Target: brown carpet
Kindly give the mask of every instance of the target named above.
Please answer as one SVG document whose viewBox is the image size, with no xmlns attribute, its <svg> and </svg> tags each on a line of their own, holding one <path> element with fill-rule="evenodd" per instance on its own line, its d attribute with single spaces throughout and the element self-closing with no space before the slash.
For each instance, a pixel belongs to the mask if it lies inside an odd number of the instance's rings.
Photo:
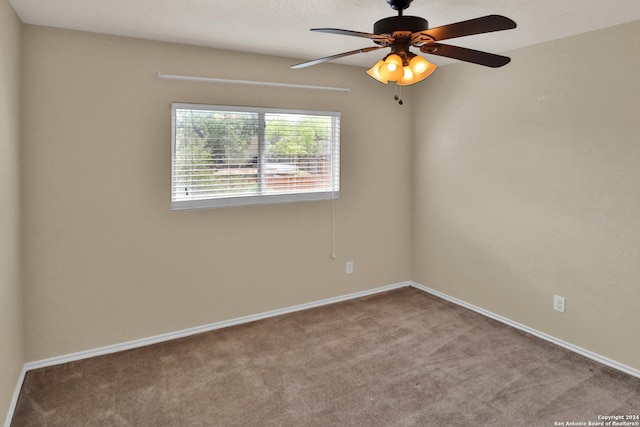
<svg viewBox="0 0 640 427">
<path fill-rule="evenodd" d="M 640 414 L 640 379 L 622 373 L 411 287 L 215 331 L 173 341 L 27 372 L 11 426 L 553 426 L 555 422 L 596 422 L 601 415 Z"/>
</svg>

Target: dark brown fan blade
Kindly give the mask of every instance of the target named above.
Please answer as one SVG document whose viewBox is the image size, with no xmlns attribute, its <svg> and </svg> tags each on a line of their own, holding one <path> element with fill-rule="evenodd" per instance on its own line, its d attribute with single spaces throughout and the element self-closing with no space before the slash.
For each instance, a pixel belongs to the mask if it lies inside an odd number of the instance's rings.
<svg viewBox="0 0 640 427">
<path fill-rule="evenodd" d="M 420 49 L 423 53 L 437 55 L 494 68 L 497 68 L 505 65 L 510 62 L 510 58 L 508 57 L 476 50 L 455 46 L 436 43 L 431 43 L 420 46 Z"/>
<path fill-rule="evenodd" d="M 516 28 L 516 23 L 512 20 L 506 17 L 499 15 L 489 15 L 486 16 L 450 24 L 426 30 L 418 34 L 424 34 L 438 41 L 460 37 L 510 29 Z"/>
<path fill-rule="evenodd" d="M 291 66 L 292 69 L 302 68 L 314 65 L 332 60 L 337 59 L 351 55 L 360 53 L 364 53 L 383 48 L 385 46 L 371 46 L 373 47 L 368 47 L 338 54 L 309 61 L 301 63 Z"/>
<path fill-rule="evenodd" d="M 374 40 L 374 42 L 386 42 L 390 43 L 394 40 L 393 37 L 369 33 L 347 30 L 332 28 L 315 28 L 310 31 L 315 31 L 329 33 L 333 34 L 353 36 L 366 38 Z"/>
</svg>

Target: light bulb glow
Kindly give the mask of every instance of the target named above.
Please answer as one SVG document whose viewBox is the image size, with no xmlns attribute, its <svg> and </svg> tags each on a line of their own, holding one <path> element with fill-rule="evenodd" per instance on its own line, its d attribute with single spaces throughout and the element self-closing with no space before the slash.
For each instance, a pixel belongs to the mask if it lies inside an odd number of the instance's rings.
<svg viewBox="0 0 640 427">
<path fill-rule="evenodd" d="M 375 65 L 368 70 L 367 69 L 367 74 L 371 76 L 373 78 L 384 84 L 388 84 L 388 79 L 385 79 L 380 73 L 380 67 L 384 64 L 384 60 L 379 60 Z"/>
<path fill-rule="evenodd" d="M 430 76 L 436 69 L 436 65 L 429 62 L 425 59 L 419 56 L 414 56 L 409 62 L 408 68 L 410 68 L 413 74 L 412 79 L 403 79 L 397 84 L 402 85 L 409 85 L 414 84 L 423 80 Z"/>
<path fill-rule="evenodd" d="M 409 85 L 414 83 L 414 74 L 410 67 L 411 66 L 407 66 L 403 67 L 403 76 L 398 82 L 399 85 Z"/>
<path fill-rule="evenodd" d="M 428 67 L 430 65 L 428 61 L 423 58 L 419 56 L 416 56 L 411 59 L 409 63 L 409 67 L 411 68 L 414 73 L 419 74 L 423 73 Z"/>
<path fill-rule="evenodd" d="M 403 69 L 399 66 L 393 62 L 389 63 L 385 61 L 385 62 L 380 68 L 380 75 L 384 78 L 390 81 L 398 81 L 403 77 L 404 73 Z"/>
<path fill-rule="evenodd" d="M 385 60 L 384 60 L 386 64 L 394 64 L 399 67 L 403 67 L 403 62 L 401 57 L 399 55 L 395 54 L 389 54 Z"/>
</svg>

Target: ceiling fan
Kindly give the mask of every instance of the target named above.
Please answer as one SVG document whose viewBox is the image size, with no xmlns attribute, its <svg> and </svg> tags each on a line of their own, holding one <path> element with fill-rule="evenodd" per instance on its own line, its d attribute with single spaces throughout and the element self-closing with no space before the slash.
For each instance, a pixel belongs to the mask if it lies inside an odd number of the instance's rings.
<svg viewBox="0 0 640 427">
<path fill-rule="evenodd" d="M 494 68 L 503 66 L 510 62 L 509 57 L 471 49 L 439 43 L 443 40 L 516 28 L 516 22 L 502 15 L 490 15 L 429 29 L 427 20 L 418 16 L 403 16 L 403 10 L 408 8 L 413 0 L 386 0 L 391 8 L 398 11 L 398 15 L 379 20 L 374 25 L 373 33 L 362 32 L 332 28 L 314 28 L 313 31 L 367 38 L 373 41 L 376 45 L 312 60 L 294 65 L 290 68 L 302 68 L 360 53 L 368 52 L 389 47 L 391 52 L 366 72 L 371 76 L 384 84 L 394 80 L 400 86 L 413 84 L 426 79 L 437 67 L 408 49 L 413 46 L 419 49 L 422 53 L 446 57 Z"/>
</svg>

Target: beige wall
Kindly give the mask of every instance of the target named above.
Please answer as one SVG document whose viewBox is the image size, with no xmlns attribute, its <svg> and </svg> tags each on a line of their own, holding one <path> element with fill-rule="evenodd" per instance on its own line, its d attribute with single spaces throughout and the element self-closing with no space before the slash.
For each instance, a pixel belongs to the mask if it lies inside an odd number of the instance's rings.
<svg viewBox="0 0 640 427">
<path fill-rule="evenodd" d="M 493 70 L 462 64 L 447 66 L 422 85 L 414 98 L 419 99 L 415 122 L 413 280 L 640 370 L 640 111 L 639 107 L 640 91 L 640 21 L 510 52 L 513 62 L 503 69 Z M 567 297 L 567 311 L 564 315 L 551 310 L 554 293 Z"/>
<path fill-rule="evenodd" d="M 393 90 L 368 78 L 357 68 L 328 64 L 303 70 L 288 70 L 292 60 L 31 26 L 23 28 L 22 214 L 26 360 L 33 361 L 411 279 L 639 369 L 640 352 L 638 295 L 640 214 L 637 100 L 640 88 L 635 77 L 640 24 L 632 24 L 514 51 L 512 64 L 496 71 L 460 63 L 442 68 L 427 81 L 405 92 L 403 108 L 392 102 Z M 330 260 L 331 202 L 319 202 L 179 212 L 169 210 L 169 108 L 171 101 L 335 110 L 342 112 L 342 196 L 336 203 L 337 261 Z M 345 93 L 158 80 L 155 72 L 350 87 L 351 93 Z M 568 297 L 565 316 L 550 310 L 553 293 Z M 355 275 L 344 275 L 344 261 L 355 260 Z M 11 245 L 6 261 L 18 255 Z"/>
<path fill-rule="evenodd" d="M 23 139 L 25 328 L 27 360 L 32 361 L 386 285 L 410 279 L 410 148 L 408 103 L 402 108 L 392 101 L 393 89 L 380 85 L 357 68 L 330 64 L 302 70 L 289 70 L 292 60 L 62 30 L 26 25 L 24 29 L 24 114 Z M 170 105 L 171 101 L 340 111 L 342 115 L 342 194 L 335 203 L 337 260 L 331 260 L 331 201 L 179 212 L 170 212 Z M 158 80 L 156 72 L 162 73 L 348 87 L 349 93 Z M 347 259 L 355 262 L 355 273 L 347 276 L 344 271 Z"/>
<path fill-rule="evenodd" d="M 22 292 L 20 284 L 20 211 L 19 156 L 20 102 L 20 58 L 21 24 L 7 0 L 0 0 L 0 229 L 0 421 L 7 412 L 24 362 L 22 316 Z"/>
</svg>

